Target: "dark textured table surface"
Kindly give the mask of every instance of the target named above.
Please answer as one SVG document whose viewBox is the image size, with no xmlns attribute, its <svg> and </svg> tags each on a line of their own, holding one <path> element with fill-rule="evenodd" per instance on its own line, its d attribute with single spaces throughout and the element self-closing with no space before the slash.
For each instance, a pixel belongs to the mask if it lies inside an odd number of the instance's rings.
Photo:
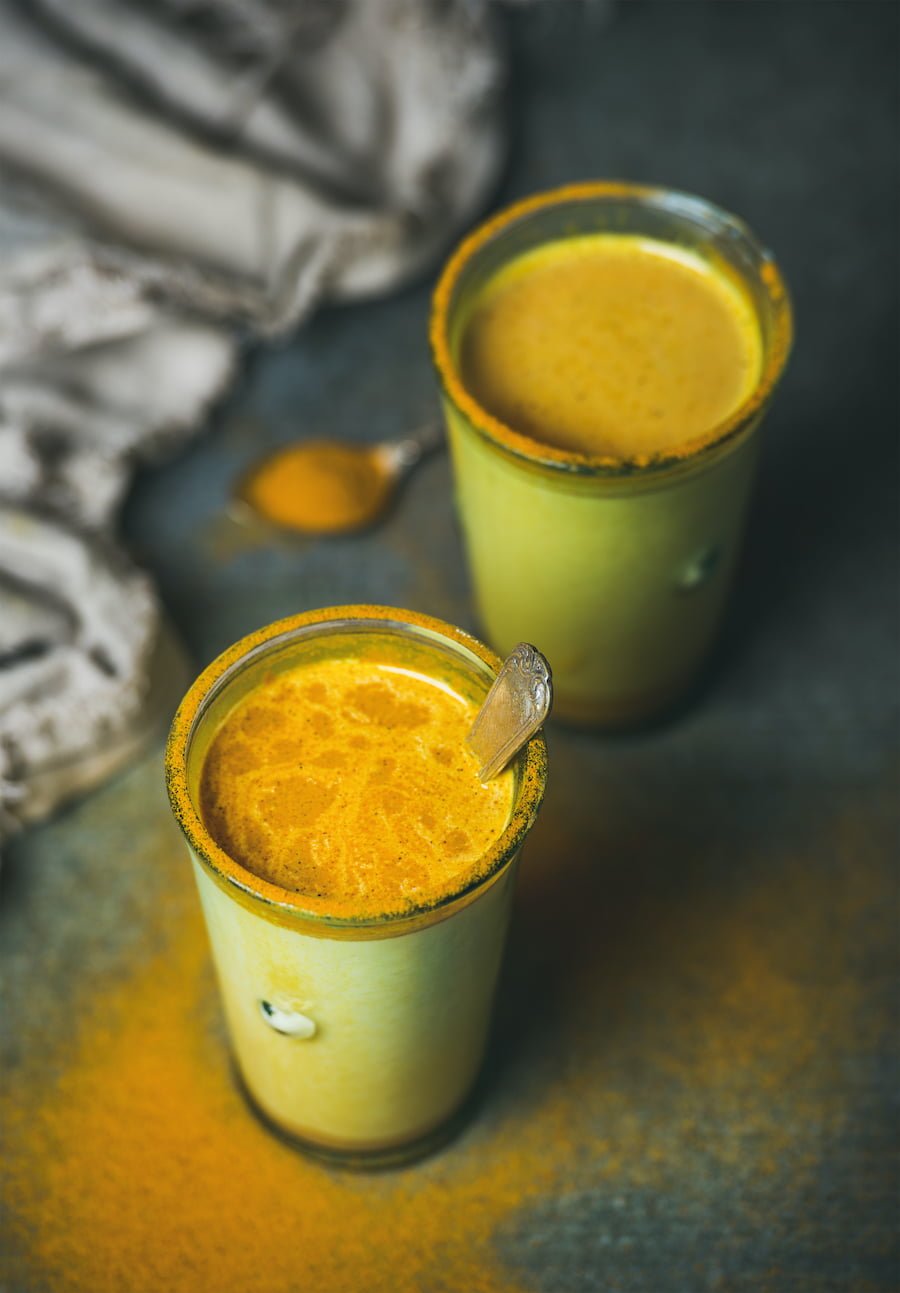
<svg viewBox="0 0 900 1293">
<path fill-rule="evenodd" d="M 778 255 L 795 295 L 798 345 L 769 418 L 746 555 L 715 667 L 693 705 L 665 728 L 617 739 L 551 729 L 551 789 L 523 867 L 490 1064 L 476 1116 L 440 1155 L 401 1172 L 351 1177 L 307 1163 L 256 1127 L 231 1085 L 189 870 L 163 800 L 159 748 L 100 792 L 14 844 L 2 874 L 4 1196 L 2 1289 L 514 1290 L 559 1293 L 599 1290 L 878 1290 L 898 1289 L 897 942 L 898 601 L 897 572 L 898 7 L 889 3 L 631 3 L 612 13 L 561 2 L 509 16 L 515 70 L 509 170 L 493 202 L 580 177 L 628 177 L 693 190 L 741 214 Z M 405 431 L 431 414 L 435 397 L 425 338 L 430 281 L 388 301 L 324 313 L 285 346 L 250 356 L 240 387 L 187 454 L 140 477 L 124 518 L 129 548 L 156 579 L 169 612 L 197 667 L 251 627 L 301 609 L 356 600 L 409 605 L 474 628 L 445 456 L 421 466 L 383 526 L 358 539 L 275 545 L 236 543 L 224 515 L 232 479 L 261 450 L 305 434 L 377 439 Z M 223 1181 L 233 1181 L 233 1209 L 221 1216 Z"/>
</svg>

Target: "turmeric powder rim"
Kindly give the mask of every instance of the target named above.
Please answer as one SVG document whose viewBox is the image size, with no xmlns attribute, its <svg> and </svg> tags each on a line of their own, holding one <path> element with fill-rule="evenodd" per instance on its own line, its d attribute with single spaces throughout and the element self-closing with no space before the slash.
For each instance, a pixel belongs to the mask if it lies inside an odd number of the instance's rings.
<svg viewBox="0 0 900 1293">
<path fill-rule="evenodd" d="M 373 631 L 420 630 L 419 644 L 427 649 L 429 636 L 447 641 L 484 664 L 493 676 L 502 664 L 499 657 L 471 635 L 441 620 L 411 611 L 376 605 L 345 605 L 306 612 L 277 621 L 246 636 L 227 649 L 204 670 L 188 690 L 172 722 L 165 754 L 165 776 L 171 808 L 190 846 L 216 882 L 242 904 L 262 912 L 273 923 L 292 924 L 309 921 L 308 933 L 331 937 L 387 937 L 441 919 L 473 899 L 486 885 L 495 881 L 518 852 L 536 816 L 543 797 L 547 771 L 546 746 L 541 732 L 532 737 L 517 759 L 517 783 L 511 819 L 481 858 L 458 877 L 457 884 L 432 900 L 397 910 L 360 916 L 342 908 L 337 900 L 313 898 L 257 876 L 230 856 L 215 842 L 204 824 L 188 785 L 188 765 L 191 743 L 207 707 L 238 675 L 242 664 L 291 644 L 291 637 L 306 627 L 334 624 L 336 634 L 347 626 L 358 633 L 360 625 L 370 621 Z"/>
<path fill-rule="evenodd" d="M 742 221 L 703 200 L 674 190 L 619 181 L 600 181 L 572 184 L 532 196 L 511 205 L 479 226 L 461 243 L 444 268 L 434 293 L 429 328 L 431 353 L 445 396 L 479 435 L 510 456 L 526 464 L 562 474 L 610 479 L 654 476 L 711 457 L 749 431 L 768 400 L 785 366 L 792 339 L 792 314 L 787 288 L 774 258 L 755 239 Z M 771 310 L 771 335 L 764 343 L 764 357 L 759 379 L 751 393 L 725 419 L 704 433 L 663 451 L 626 457 L 583 453 L 548 444 L 513 428 L 483 407 L 463 384 L 451 347 L 450 326 L 456 292 L 463 274 L 479 251 L 518 222 L 548 208 L 589 201 L 593 199 L 632 199 L 664 213 L 666 209 L 686 213 L 702 226 L 718 225 L 724 234 L 747 247 L 758 262 L 758 273 Z M 547 238 L 546 244 L 564 239 L 564 232 Z M 722 256 L 721 269 L 736 276 Z"/>
</svg>

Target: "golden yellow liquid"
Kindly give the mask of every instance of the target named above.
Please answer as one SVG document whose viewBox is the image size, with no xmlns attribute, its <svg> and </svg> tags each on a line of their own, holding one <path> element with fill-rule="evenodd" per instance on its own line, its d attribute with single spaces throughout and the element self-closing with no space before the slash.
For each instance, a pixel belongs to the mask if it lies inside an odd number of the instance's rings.
<svg viewBox="0 0 900 1293">
<path fill-rule="evenodd" d="M 603 233 L 562 239 L 524 254 L 507 264 L 489 281 L 476 299 L 462 336 L 459 360 L 463 383 L 482 407 L 509 427 L 540 442 L 582 454 L 636 461 L 678 450 L 713 432 L 756 387 L 762 360 L 762 344 L 755 309 L 735 280 L 687 251 L 643 237 Z"/>
<path fill-rule="evenodd" d="M 334 915 L 364 916 L 424 905 L 459 887 L 503 830 L 511 814 L 513 790 L 511 773 L 482 785 L 478 777 L 478 762 L 465 743 L 477 707 L 444 682 L 391 663 L 369 659 L 327 658 L 310 661 L 262 682 L 228 714 L 210 745 L 201 773 L 200 808 L 207 830 L 228 855 L 265 880 L 325 902 Z"/>
</svg>

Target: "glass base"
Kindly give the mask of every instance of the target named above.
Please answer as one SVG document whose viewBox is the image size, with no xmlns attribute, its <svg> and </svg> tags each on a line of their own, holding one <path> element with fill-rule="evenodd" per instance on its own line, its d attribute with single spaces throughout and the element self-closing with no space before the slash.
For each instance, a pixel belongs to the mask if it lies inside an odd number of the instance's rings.
<svg viewBox="0 0 900 1293">
<path fill-rule="evenodd" d="M 232 1062 L 232 1069 L 236 1083 L 250 1109 L 265 1128 L 291 1147 L 326 1165 L 352 1171 L 376 1171 L 406 1166 L 435 1152 L 451 1141 L 468 1121 L 471 1111 L 471 1098 L 465 1100 L 461 1106 L 448 1117 L 399 1143 L 395 1142 L 384 1145 L 366 1146 L 343 1145 L 313 1140 L 284 1127 L 261 1107 L 249 1089 L 236 1063 Z"/>
<path fill-rule="evenodd" d="M 552 718 L 565 724 L 578 727 L 615 730 L 624 730 L 646 726 L 669 719 L 691 700 L 696 684 L 697 672 L 693 669 L 689 674 L 682 676 L 660 688 L 618 697 L 583 697 L 567 695 L 558 691 L 554 695 Z"/>
</svg>

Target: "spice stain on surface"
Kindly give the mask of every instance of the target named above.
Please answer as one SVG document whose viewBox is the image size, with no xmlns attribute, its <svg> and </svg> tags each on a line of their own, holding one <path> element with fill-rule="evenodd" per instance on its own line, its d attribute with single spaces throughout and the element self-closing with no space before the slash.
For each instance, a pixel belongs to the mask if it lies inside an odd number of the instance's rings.
<svg viewBox="0 0 900 1293">
<path fill-rule="evenodd" d="M 896 878 L 888 846 L 896 837 L 896 811 L 884 785 L 830 788 L 724 785 L 694 813 L 696 783 L 666 773 L 657 783 L 613 771 L 587 795 L 578 775 L 582 739 L 556 734 L 553 754 L 557 777 L 522 864 L 488 1076 L 471 1122 L 444 1151 L 399 1171 L 354 1175 L 315 1164 L 265 1130 L 248 1110 L 232 1077 L 207 942 L 185 852 L 164 803 L 158 760 L 149 761 L 33 837 L 25 892 L 5 914 L 6 950 L 17 950 L 2 1022 L 18 1017 L 0 1088 L 2 1249 L 0 1283 L 15 1293 L 297 1293 L 582 1293 L 688 1288 L 733 1293 L 894 1293 L 897 1231 L 885 1202 L 897 1194 L 885 1145 L 896 1120 L 870 1079 L 896 1041 Z M 46 915 L 79 905 L 83 915 L 59 961 L 60 926 Z M 15 843 L 5 863 L 11 879 L 20 860 Z"/>
<path fill-rule="evenodd" d="M 217 512 L 204 520 L 198 527 L 196 534 L 198 544 L 205 557 L 218 566 L 226 566 L 238 560 L 273 546 L 273 528 L 261 520 L 249 506 L 237 500 L 233 500 L 226 510 Z M 297 539 L 290 542 L 291 552 L 296 553 Z M 289 546 L 286 535 L 282 546 Z"/>
<path fill-rule="evenodd" d="M 398 1293 L 432 1287 L 428 1273 L 440 1269 L 449 1287 L 494 1293 L 513 1290 L 501 1267 L 485 1261 L 492 1222 L 516 1198 L 552 1183 L 547 1168 L 521 1148 L 459 1166 L 452 1192 L 439 1166 L 363 1178 L 322 1168 L 284 1144 L 259 1124 L 239 1096 L 228 1065 L 203 931 L 197 918 L 180 927 L 165 955 L 144 967 L 133 982 L 111 984 L 84 1016 L 76 1054 L 57 1082 L 43 1085 L 38 1074 L 15 1109 L 0 1095 L 9 1154 L 19 1165 L 6 1196 L 23 1253 L 56 1292 L 196 1293 L 197 1289 L 240 1289 L 244 1293 L 286 1293 L 299 1287 L 321 1290 L 393 1289 Z"/>
<path fill-rule="evenodd" d="M 729 1216 L 728 1249 L 757 1289 L 820 1288 L 804 1263 L 826 1237 L 797 1227 L 798 1200 L 815 1193 L 823 1164 L 836 1156 L 849 1111 L 835 1074 L 851 1055 L 871 1046 L 881 1018 L 863 1010 L 864 987 L 852 972 L 854 930 L 887 904 L 873 869 L 858 864 L 851 878 L 824 871 L 826 899 L 809 891 L 809 856 L 782 854 L 776 885 L 763 876 L 734 893 L 671 891 L 629 915 L 620 944 L 588 934 L 597 927 L 596 892 L 611 883 L 608 867 L 588 883 L 558 816 L 546 841 L 574 858 L 568 870 L 535 871 L 525 889 L 517 936 L 538 959 L 527 971 L 514 959 L 501 1007 L 506 1040 L 533 1004 L 532 984 L 550 971 L 557 975 L 555 1008 L 488 1083 L 475 1121 L 441 1155 L 397 1172 L 355 1176 L 315 1165 L 262 1128 L 245 1106 L 231 1077 L 200 913 L 187 907 L 168 928 L 169 943 L 132 974 L 100 979 L 76 1003 L 74 1043 L 57 1075 L 49 1076 L 43 1049 L 0 1095 L 7 1183 L 5 1203 L 14 1242 L 11 1287 L 47 1286 L 57 1293 L 191 1293 L 212 1288 L 252 1293 L 465 1290 L 475 1293 L 558 1293 L 559 1288 L 588 1289 L 599 1272 L 609 1288 L 657 1288 L 685 1259 L 686 1234 L 697 1234 L 697 1287 L 711 1287 L 702 1244 L 704 1218 Z M 671 1220 L 671 1247 L 648 1252 L 634 1247 L 634 1216 L 647 1208 Z M 840 820 L 824 824 L 841 849 L 860 844 Z M 761 1257 L 754 1257 L 761 1228 L 772 1237 Z M 786 1261 L 782 1274 L 768 1275 L 775 1251 Z M 644 931 L 629 952 L 629 919 Z M 579 1266 L 559 1265 L 565 1250 Z"/>
</svg>

